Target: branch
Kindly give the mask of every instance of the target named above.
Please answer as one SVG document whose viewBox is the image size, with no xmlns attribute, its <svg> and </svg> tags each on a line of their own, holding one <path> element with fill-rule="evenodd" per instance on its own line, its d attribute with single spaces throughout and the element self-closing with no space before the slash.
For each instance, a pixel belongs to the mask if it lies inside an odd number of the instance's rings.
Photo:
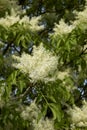
<svg viewBox="0 0 87 130">
<path fill-rule="evenodd" d="M 12 98 L 12 100 L 17 100 L 21 99 L 26 96 L 26 93 L 27 95 L 30 90 L 30 87 L 28 87 L 24 93 L 16 97 Z"/>
<path fill-rule="evenodd" d="M 3 50 L 3 55 L 5 55 L 10 46 L 10 44 L 6 45 L 8 46 Z"/>
<path fill-rule="evenodd" d="M 35 84 L 33 84 L 31 83 L 29 87 L 26 89 L 24 93 L 19 95 L 20 96 L 15 97 L 11 97 L 11 100 L 18 100 L 24 98 L 30 91 Z"/>
<path fill-rule="evenodd" d="M 9 42 L 5 42 L 7 43 L 7 47 L 3 50 L 3 54 L 4 56 L 7 52 L 9 48 L 10 46 L 11 48 L 12 43 L 16 40 L 17 34 L 13 39 L 13 40 Z"/>
<path fill-rule="evenodd" d="M 84 55 L 82 54 L 87 54 L 85 53 L 87 49 L 86 47 L 81 53 L 79 56 Z"/>
<path fill-rule="evenodd" d="M 13 46 L 15 50 L 16 51 L 17 51 L 20 56 L 21 54 L 21 53 L 15 46 L 14 44 Z"/>
</svg>

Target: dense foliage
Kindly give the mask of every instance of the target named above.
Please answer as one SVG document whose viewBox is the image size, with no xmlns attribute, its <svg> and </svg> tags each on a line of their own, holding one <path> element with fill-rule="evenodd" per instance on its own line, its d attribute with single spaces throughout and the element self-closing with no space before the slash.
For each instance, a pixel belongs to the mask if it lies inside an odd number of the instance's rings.
<svg viewBox="0 0 87 130">
<path fill-rule="evenodd" d="M 74 0 L 73 2 L 70 0 L 47 0 L 49 1 L 41 0 L 22 0 L 17 1 L 13 0 L 0 0 L 0 130 L 63 130 L 87 130 L 87 117 L 86 113 L 87 109 L 87 54 L 87 1 L 81 0 Z"/>
</svg>

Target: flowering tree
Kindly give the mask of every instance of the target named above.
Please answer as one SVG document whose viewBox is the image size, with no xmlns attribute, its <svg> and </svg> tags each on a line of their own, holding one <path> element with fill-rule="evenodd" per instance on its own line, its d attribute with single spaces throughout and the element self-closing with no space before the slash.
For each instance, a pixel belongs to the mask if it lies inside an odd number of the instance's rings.
<svg viewBox="0 0 87 130">
<path fill-rule="evenodd" d="M 32 10 L 33 6 L 24 6 L 24 4 L 20 2 L 22 4 L 23 8 L 26 7 L 26 9 L 22 9 L 13 1 L 3 0 L 5 1 L 1 1 L 0 9 L 5 6 L 8 8 L 3 8 L 2 9 L 3 14 L 0 19 L 0 130 L 47 130 L 87 130 L 87 117 L 86 113 L 87 109 L 87 101 L 86 103 L 87 95 L 87 59 L 87 1 L 85 1 L 85 6 L 83 10 L 78 11 L 74 10 L 72 12 L 74 19 L 68 19 L 65 16 L 66 13 L 59 18 L 57 23 L 57 19 L 53 23 L 48 26 L 47 21 L 48 12 L 47 7 L 49 3 L 45 3 L 42 1 L 43 8 L 42 12 Z M 48 9 L 52 8 L 52 11 L 54 11 L 53 5 Z M 46 12 L 45 17 L 41 16 Z M 58 11 L 56 5 L 55 6 L 55 10 Z M 9 2 L 7 6 L 6 5 L 7 2 Z M 51 17 L 48 17 L 49 18 L 51 21 Z M 65 7 L 67 5 L 65 2 Z M 27 15 L 30 14 L 30 17 Z M 55 18 L 57 17 L 55 14 Z"/>
</svg>

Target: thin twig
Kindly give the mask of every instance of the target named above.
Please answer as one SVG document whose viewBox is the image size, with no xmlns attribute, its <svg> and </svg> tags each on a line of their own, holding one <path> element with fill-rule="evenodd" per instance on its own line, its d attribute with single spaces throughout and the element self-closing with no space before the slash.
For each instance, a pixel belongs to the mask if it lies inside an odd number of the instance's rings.
<svg viewBox="0 0 87 130">
<path fill-rule="evenodd" d="M 26 89 L 24 93 L 19 95 L 20 96 L 15 97 L 11 97 L 11 100 L 18 100 L 23 98 L 29 93 L 31 89 L 35 84 L 31 83 L 27 89 Z"/>
</svg>

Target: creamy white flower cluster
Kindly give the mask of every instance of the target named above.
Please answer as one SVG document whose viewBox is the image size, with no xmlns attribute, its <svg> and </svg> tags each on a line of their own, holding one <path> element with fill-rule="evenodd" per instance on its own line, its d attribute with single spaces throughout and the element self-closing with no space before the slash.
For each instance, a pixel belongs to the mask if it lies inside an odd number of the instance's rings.
<svg viewBox="0 0 87 130">
<path fill-rule="evenodd" d="M 0 25 L 1 25 L 5 27 L 9 27 L 15 24 L 16 23 L 23 24 L 24 27 L 29 28 L 34 31 L 36 31 L 40 30 L 44 28 L 44 26 L 42 25 L 39 26 L 39 21 L 41 18 L 41 16 L 36 17 L 32 17 L 30 20 L 28 16 L 23 16 L 25 17 L 20 18 L 20 15 L 16 15 L 18 14 L 13 10 L 15 9 L 12 9 L 11 14 L 11 15 L 6 14 L 5 19 L 4 17 L 0 19 Z"/>
<path fill-rule="evenodd" d="M 9 27 L 15 23 L 17 23 L 19 20 L 20 19 L 18 15 L 17 17 L 16 14 L 14 10 L 12 8 L 11 12 L 11 16 L 7 14 L 6 15 L 4 19 L 4 17 L 0 18 L 0 25 L 4 26 L 5 27 Z"/>
<path fill-rule="evenodd" d="M 40 30 L 44 29 L 44 25 L 39 25 L 39 20 L 41 20 L 41 16 L 37 16 L 39 17 L 33 17 L 29 20 L 31 27 L 30 25 L 31 30 L 37 31 Z"/>
<path fill-rule="evenodd" d="M 74 21 L 73 24 L 73 25 L 77 26 L 82 29 L 82 30 L 87 29 L 87 6 L 84 7 L 86 8 L 82 11 L 78 12 L 76 12 L 77 16 L 76 19 L 78 19 Z"/>
<path fill-rule="evenodd" d="M 57 68 L 58 62 L 58 60 L 56 56 L 52 54 L 53 53 L 49 51 L 44 48 L 42 44 L 39 45 L 41 46 L 36 47 L 35 45 L 33 48 L 33 52 L 32 56 L 28 54 L 24 53 L 23 53 L 21 57 L 14 56 L 14 58 L 18 60 L 19 63 L 15 63 L 14 66 L 14 67 L 19 69 L 20 70 L 24 73 L 28 74 L 31 79 L 32 82 L 42 81 L 47 82 L 56 80 L 55 79 L 55 77 L 53 77 Z"/>
<path fill-rule="evenodd" d="M 67 71 L 58 71 L 58 79 L 63 80 L 67 77 L 69 77 L 70 70 L 68 69 L 65 70 Z"/>
<path fill-rule="evenodd" d="M 34 119 L 33 124 L 34 130 L 54 130 L 54 124 L 53 120 L 49 120 L 47 117 L 47 119 L 43 120 L 45 119 L 42 119 L 37 123 Z"/>
<path fill-rule="evenodd" d="M 75 27 L 75 25 L 69 25 L 65 23 L 63 19 L 61 19 L 59 23 L 60 24 L 56 24 L 55 22 L 55 26 L 53 30 L 54 30 L 54 34 L 53 35 L 55 36 L 60 35 L 61 36 L 65 34 L 65 35 L 71 32 Z"/>
<path fill-rule="evenodd" d="M 66 35 L 72 32 L 72 30 L 73 30 L 77 27 L 81 28 L 82 30 L 87 29 L 87 2 L 86 0 L 86 5 L 84 10 L 79 12 L 74 11 L 74 12 L 77 16 L 75 21 L 71 23 L 73 24 L 69 25 L 67 23 L 66 24 L 62 18 L 59 22 L 59 24 L 55 23 L 54 30 L 53 28 L 54 32 L 53 34 L 49 34 L 53 36 L 54 36 L 54 37 L 59 35 L 60 36 Z"/>
<path fill-rule="evenodd" d="M 28 120 L 35 119 L 35 121 L 38 117 L 38 115 L 40 111 L 38 107 L 36 105 L 34 100 L 30 105 L 31 106 L 28 106 L 22 111 L 21 116 L 24 120 Z"/>
<path fill-rule="evenodd" d="M 81 127 L 87 127 L 87 113 L 86 115 L 87 111 L 87 102 L 84 101 L 84 103 L 82 107 L 80 108 L 76 106 L 73 107 L 73 110 L 71 107 L 68 112 L 71 117 L 72 121 L 74 126 Z"/>
<path fill-rule="evenodd" d="M 37 107 L 35 103 L 35 101 L 33 101 L 30 106 L 28 106 L 22 111 L 21 116 L 24 120 L 29 120 L 31 123 L 33 130 L 54 130 L 54 124 L 53 120 L 49 120 L 48 118 L 46 119 L 42 119 L 42 118 L 38 121 L 37 122 L 38 118 L 38 114 L 40 113 L 40 108 Z"/>
</svg>

